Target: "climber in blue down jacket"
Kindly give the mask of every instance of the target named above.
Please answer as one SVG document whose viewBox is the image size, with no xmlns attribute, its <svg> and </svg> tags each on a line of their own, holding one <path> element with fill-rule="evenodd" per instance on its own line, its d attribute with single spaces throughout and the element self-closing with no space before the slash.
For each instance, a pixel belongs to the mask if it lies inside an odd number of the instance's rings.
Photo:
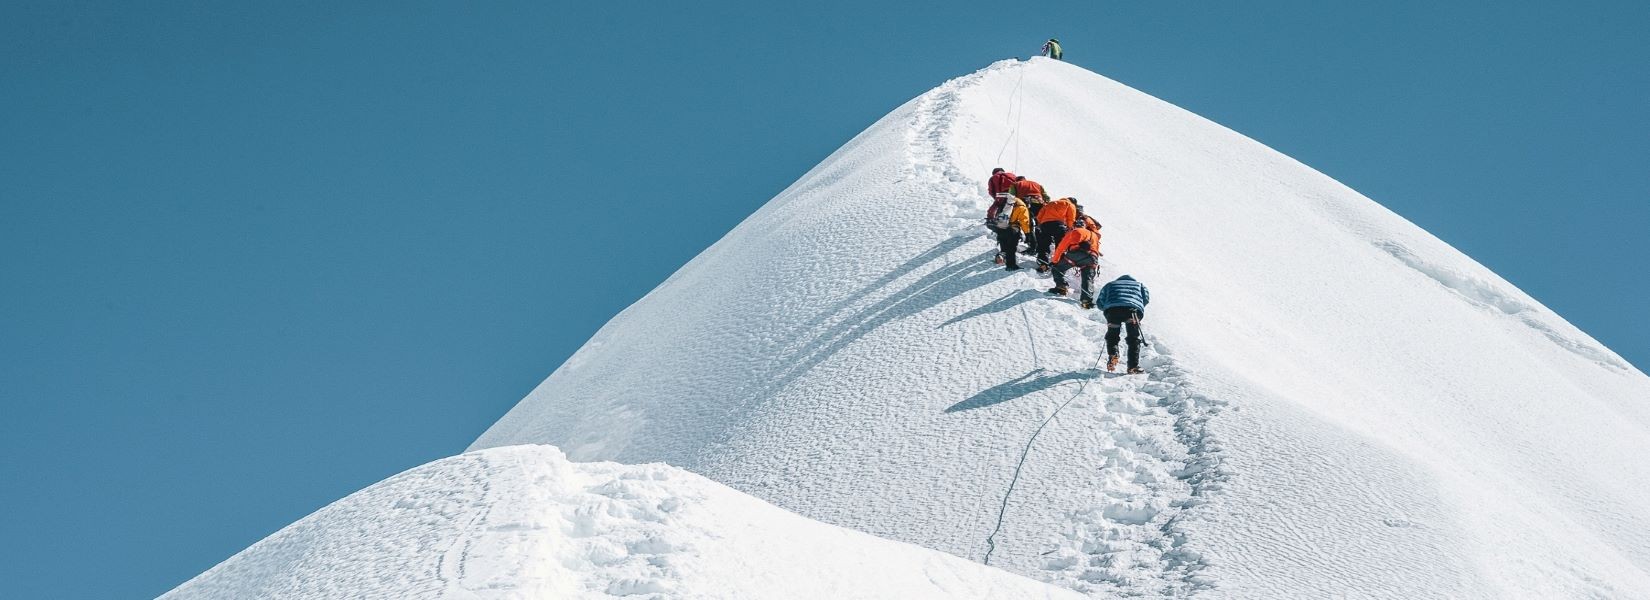
<svg viewBox="0 0 1650 600">
<path fill-rule="evenodd" d="M 1127 366 L 1129 375 L 1145 372 L 1139 367 L 1139 354 L 1143 339 L 1141 322 L 1150 297 L 1148 289 L 1129 275 L 1123 275 L 1106 284 L 1100 291 L 1097 303 L 1102 310 L 1108 324 L 1105 340 L 1108 354 L 1107 371 L 1114 371 L 1119 361 L 1118 345 L 1122 327 L 1127 326 L 1128 357 Z"/>
</svg>

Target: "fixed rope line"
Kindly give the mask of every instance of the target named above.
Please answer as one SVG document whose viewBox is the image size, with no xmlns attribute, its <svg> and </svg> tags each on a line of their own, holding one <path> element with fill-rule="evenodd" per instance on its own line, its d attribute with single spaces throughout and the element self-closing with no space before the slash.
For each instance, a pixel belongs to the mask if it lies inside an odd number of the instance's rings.
<svg viewBox="0 0 1650 600">
<path fill-rule="evenodd" d="M 1037 352 L 1037 345 L 1034 334 L 1034 329 L 1029 319 L 1029 315 L 1026 310 L 1023 304 L 1019 306 L 1020 312 L 1027 328 L 1027 334 L 1033 359 L 1033 369 L 1039 369 L 1041 362 Z"/>
<path fill-rule="evenodd" d="M 1010 120 L 1015 120 L 1016 100 L 1019 96 L 1020 90 L 1025 74 L 1025 66 L 1021 64 L 1019 77 L 1009 99 L 1009 111 L 1005 118 L 1005 125 Z M 1008 139 L 1007 137 L 997 156 L 997 162 L 1000 164 L 1009 142 L 1017 139 L 1018 123 L 1016 119 L 1016 124 L 1012 127 Z M 1019 103 L 1020 109 L 1020 113 L 1023 117 L 1023 101 Z M 1016 163 L 1018 156 L 1018 147 L 1016 147 Z"/>
<path fill-rule="evenodd" d="M 1085 379 L 1074 393 L 1057 407 L 1039 426 L 1025 444 L 1008 487 L 1003 497 L 994 529 L 988 536 L 986 540 L 988 547 L 983 559 L 983 564 L 988 565 L 992 555 L 996 549 L 995 536 L 1001 531 L 1011 495 L 1019 479 L 1024 465 L 1037 437 L 1046 426 L 1068 405 L 1082 395 L 1088 385 L 1098 377 Z"/>
<path fill-rule="evenodd" d="M 1015 173 L 1020 173 L 1020 119 L 1015 119 Z M 1025 101 L 1020 101 L 1020 117 L 1025 117 L 1026 113 L 1026 108 Z"/>
<path fill-rule="evenodd" d="M 1015 172 L 1019 172 L 1018 163 L 1018 159 L 1020 155 L 1020 138 L 1019 133 L 1023 119 L 1024 111 L 1024 98 L 1022 93 L 1019 99 L 1018 106 L 1012 137 L 1016 151 L 1012 166 Z M 1023 82 L 1024 69 L 1027 67 L 1022 66 L 1021 78 Z"/>
</svg>

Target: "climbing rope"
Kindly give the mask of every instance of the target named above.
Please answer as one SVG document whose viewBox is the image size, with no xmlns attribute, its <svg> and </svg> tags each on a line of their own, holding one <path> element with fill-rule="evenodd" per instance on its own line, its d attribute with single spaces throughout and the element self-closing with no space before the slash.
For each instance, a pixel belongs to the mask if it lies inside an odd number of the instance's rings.
<svg viewBox="0 0 1650 600">
<path fill-rule="evenodd" d="M 986 540 L 988 547 L 983 559 L 982 563 L 989 566 L 991 557 L 996 548 L 995 537 L 1001 531 L 1006 514 L 1010 498 L 1020 477 L 1022 470 L 1037 437 L 1046 426 L 1053 421 L 1064 408 L 1083 394 L 1089 384 L 1099 377 L 1092 377 L 1083 380 L 1076 391 L 1056 408 L 1039 426 L 1033 433 L 1026 443 L 1015 469 L 1009 485 L 1003 497 L 994 529 L 988 536 Z M 1098 361 L 1095 366 L 1097 371 L 1100 366 Z"/>
<path fill-rule="evenodd" d="M 1020 91 L 1026 71 L 1025 65 L 1021 65 L 1019 69 L 1020 73 L 1015 86 L 1010 94 L 1008 112 L 1005 116 L 1005 125 L 1010 120 L 1015 121 L 997 156 L 996 162 L 1000 164 L 1004 153 L 1005 153 L 1010 141 L 1015 142 L 1016 154 L 1013 166 L 1015 171 L 1018 171 L 1017 160 L 1019 155 L 1018 134 L 1020 120 L 1023 118 L 1023 100 L 1016 101 L 1020 96 Z"/>
<path fill-rule="evenodd" d="M 1023 304 L 1018 307 L 1026 326 L 1028 339 L 1030 346 L 1033 359 L 1033 369 L 1040 368 L 1041 362 L 1037 352 L 1037 345 L 1034 334 L 1034 328 L 1030 322 L 1029 315 Z"/>
<path fill-rule="evenodd" d="M 1001 531 L 1006 514 L 1008 503 L 1019 479 L 1024 465 L 1037 437 L 1046 426 L 1068 405 L 1081 395 L 1089 383 L 1093 381 L 1092 378 L 1083 381 L 1073 395 L 1060 404 L 1039 426 L 1028 440 L 1023 449 L 1012 478 L 1002 500 L 994 529 L 987 537 L 988 548 L 983 559 L 983 564 L 989 565 L 991 557 L 996 548 L 995 537 Z"/>
</svg>

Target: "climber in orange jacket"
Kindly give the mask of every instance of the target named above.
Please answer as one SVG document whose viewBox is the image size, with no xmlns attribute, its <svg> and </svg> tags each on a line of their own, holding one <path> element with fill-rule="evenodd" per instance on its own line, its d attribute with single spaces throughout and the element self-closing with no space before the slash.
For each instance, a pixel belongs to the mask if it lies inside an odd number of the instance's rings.
<svg viewBox="0 0 1650 600">
<path fill-rule="evenodd" d="M 1080 214 L 1077 220 L 1083 229 L 1099 234 L 1101 229 L 1100 223 L 1091 216 Z"/>
<path fill-rule="evenodd" d="M 1061 198 L 1061 199 L 1046 203 L 1037 214 L 1036 252 L 1039 272 L 1047 272 L 1050 266 L 1049 251 L 1051 246 L 1063 239 L 1068 229 L 1074 225 L 1076 215 L 1074 198 Z"/>
<path fill-rule="evenodd" d="M 1040 183 L 1028 179 L 1023 176 L 1017 176 L 1013 185 L 1010 190 L 1012 194 L 1025 202 L 1027 206 L 1029 216 L 1034 222 L 1042 207 L 1049 198 L 1047 191 Z M 1026 236 L 1028 252 L 1034 253 L 1037 246 L 1037 232 L 1034 227 Z"/>
<path fill-rule="evenodd" d="M 1046 191 L 1042 185 L 1023 176 L 1016 176 L 1016 181 L 1011 188 L 1014 195 L 1029 203 L 1042 203 L 1047 199 Z"/>
<path fill-rule="evenodd" d="M 1101 238 L 1101 224 L 1094 218 L 1085 211 L 1081 204 L 1075 205 L 1077 214 L 1076 221 L 1077 226 L 1094 233 L 1097 239 Z M 1098 244 L 1095 249 L 1096 256 L 1105 256 L 1099 251 Z"/>
<path fill-rule="evenodd" d="M 1094 292 L 1093 288 L 1095 269 L 1098 262 L 1100 237 L 1094 232 L 1082 227 L 1074 227 L 1063 236 L 1052 257 L 1055 286 L 1047 292 L 1053 295 L 1064 296 L 1068 294 L 1065 271 L 1073 266 L 1079 268 L 1081 285 L 1079 296 L 1079 302 L 1082 309 L 1090 309 L 1094 307 Z"/>
</svg>

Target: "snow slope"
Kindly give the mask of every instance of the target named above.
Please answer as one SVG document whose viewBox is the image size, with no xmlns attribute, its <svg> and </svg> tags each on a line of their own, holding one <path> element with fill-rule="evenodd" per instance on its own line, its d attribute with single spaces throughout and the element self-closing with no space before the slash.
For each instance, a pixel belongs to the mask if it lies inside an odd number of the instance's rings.
<svg viewBox="0 0 1650 600">
<path fill-rule="evenodd" d="M 345 498 L 284 529 L 163 596 L 166 600 L 236 598 L 648 598 L 1079 598 L 1078 594 L 936 552 L 808 520 L 687 472 L 664 465 L 574 464 L 552 446 L 513 446 L 465 454 L 412 469 Z"/>
<path fill-rule="evenodd" d="M 1216 124 L 1070 64 L 1037 59 L 999 63 L 924 94 L 874 124 L 619 316 L 476 442 L 475 449 L 526 443 L 555 443 L 575 459 L 675 464 L 815 519 L 985 562 L 1087 593 L 1240 597 L 1650 597 L 1650 378 L 1522 292 L 1443 242 L 1328 177 Z M 1104 280 L 1128 272 L 1150 286 L 1148 377 L 1108 377 L 1095 371 L 1104 325 L 1069 301 L 1042 296 L 1048 281 L 992 267 L 993 244 L 982 235 L 983 179 L 997 164 L 1030 176 L 1058 196 L 1075 195 L 1106 225 Z"/>
</svg>

